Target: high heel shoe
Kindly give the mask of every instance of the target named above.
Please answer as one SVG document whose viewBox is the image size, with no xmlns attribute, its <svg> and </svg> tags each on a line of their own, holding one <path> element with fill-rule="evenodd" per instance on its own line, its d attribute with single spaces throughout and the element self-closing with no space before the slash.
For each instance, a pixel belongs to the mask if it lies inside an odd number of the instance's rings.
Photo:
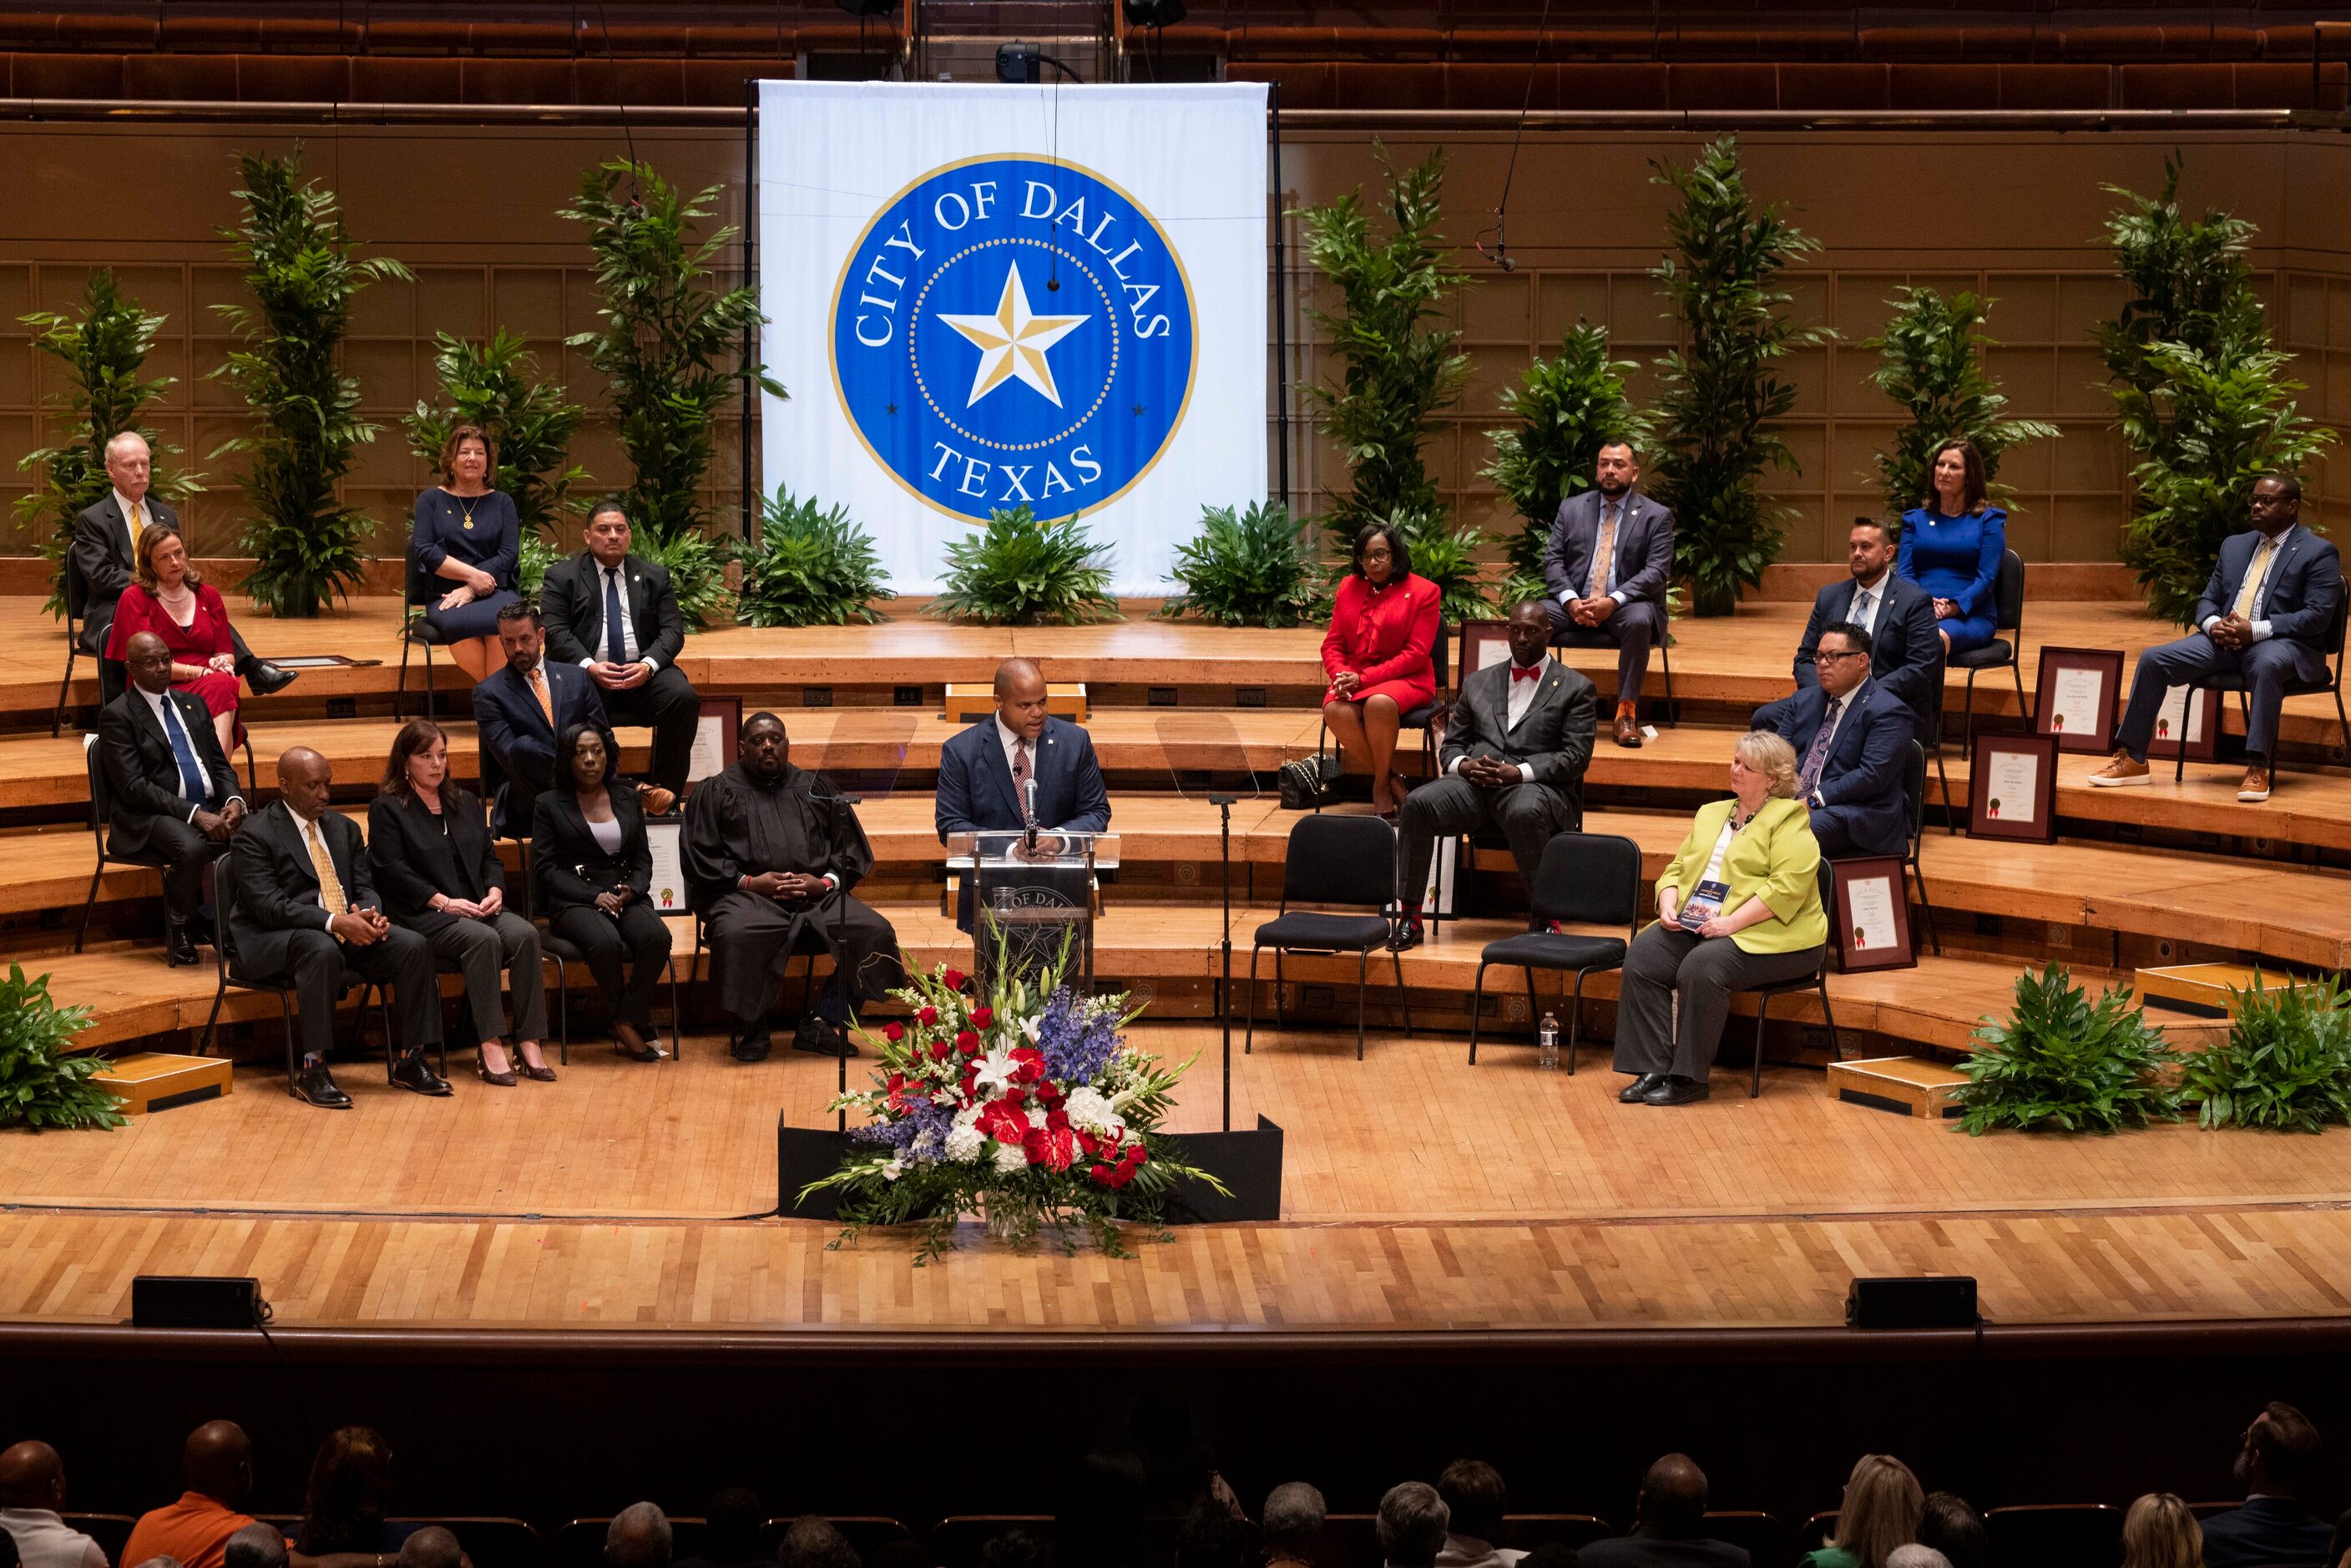
<svg viewBox="0 0 2351 1568">
<path fill-rule="evenodd" d="M 618 1034 L 614 1032 L 610 1038 L 615 1052 L 626 1059 L 642 1062 L 654 1062 L 662 1060 L 662 1052 L 649 1041 L 639 1049 L 631 1049 Z"/>
<path fill-rule="evenodd" d="M 537 1082 L 549 1082 L 557 1081 L 557 1073 L 551 1066 L 532 1064 L 516 1049 L 509 1057 L 515 1070 L 522 1076 Z"/>
<path fill-rule="evenodd" d="M 494 1072 L 486 1067 L 486 1058 L 477 1053 L 475 1065 L 478 1076 L 486 1083 L 499 1087 L 514 1087 L 519 1082 L 512 1070 Z"/>
</svg>

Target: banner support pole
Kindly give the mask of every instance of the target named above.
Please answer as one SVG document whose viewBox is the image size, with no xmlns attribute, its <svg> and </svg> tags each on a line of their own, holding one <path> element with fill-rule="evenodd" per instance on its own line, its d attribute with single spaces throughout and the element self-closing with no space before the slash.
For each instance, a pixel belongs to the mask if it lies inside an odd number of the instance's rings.
<svg viewBox="0 0 2351 1568">
<path fill-rule="evenodd" d="M 1279 81 L 1269 84 L 1272 202 L 1276 351 L 1278 497 L 1286 507 L 1290 503 L 1290 476 L 1287 349 L 1287 299 L 1286 251 L 1282 203 L 1282 146 Z"/>
</svg>

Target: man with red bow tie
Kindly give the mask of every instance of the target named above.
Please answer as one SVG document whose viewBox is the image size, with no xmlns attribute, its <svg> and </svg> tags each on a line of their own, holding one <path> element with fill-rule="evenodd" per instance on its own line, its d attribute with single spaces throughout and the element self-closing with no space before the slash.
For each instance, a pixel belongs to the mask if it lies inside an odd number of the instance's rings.
<svg viewBox="0 0 2351 1568">
<path fill-rule="evenodd" d="M 1405 912 L 1392 946 L 1404 950 L 1422 941 L 1420 908 L 1437 839 L 1494 825 L 1502 831 L 1520 871 L 1531 882 L 1552 836 L 1581 828 L 1583 779 L 1595 738 L 1596 694 L 1589 679 L 1548 656 L 1552 629 L 1545 603 L 1531 600 L 1512 607 L 1506 625 L 1510 657 L 1463 677 L 1439 758 L 1442 778 L 1408 794 L 1402 811 Z"/>
</svg>

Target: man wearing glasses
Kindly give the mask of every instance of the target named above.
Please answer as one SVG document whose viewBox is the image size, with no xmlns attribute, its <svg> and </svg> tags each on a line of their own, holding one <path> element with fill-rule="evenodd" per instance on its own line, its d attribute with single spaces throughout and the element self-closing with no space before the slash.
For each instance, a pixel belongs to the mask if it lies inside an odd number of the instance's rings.
<svg viewBox="0 0 2351 1568">
<path fill-rule="evenodd" d="M 1904 792 L 1905 769 L 1916 722 L 1909 707 L 1872 677 L 1872 634 L 1853 622 L 1838 621 L 1822 630 L 1814 655 L 1818 682 L 1754 712 L 1753 727 L 1776 733 L 1790 743 L 1799 757 L 1799 791 L 1811 808 L 1811 824 L 1824 862 L 1844 856 L 1901 855 L 1907 852 L 1908 816 Z"/>
</svg>

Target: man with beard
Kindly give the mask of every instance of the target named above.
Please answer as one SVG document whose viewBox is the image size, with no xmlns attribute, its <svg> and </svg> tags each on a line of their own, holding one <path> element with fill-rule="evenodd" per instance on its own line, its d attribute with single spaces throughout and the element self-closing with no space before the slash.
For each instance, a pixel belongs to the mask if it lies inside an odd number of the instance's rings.
<svg viewBox="0 0 2351 1568">
<path fill-rule="evenodd" d="M 850 893 L 872 866 L 872 854 L 853 810 L 821 777 L 791 766 L 786 727 L 775 715 L 761 711 L 744 721 L 738 736 L 738 762 L 698 785 L 687 804 L 681 852 L 690 904 L 703 918 L 722 1007 L 739 1025 L 730 1032 L 730 1051 L 738 1061 L 762 1061 L 772 1048 L 768 1019 L 786 962 L 794 952 L 825 951 L 834 957 L 834 972 L 816 1003 L 813 1018 L 802 1020 L 794 1047 L 823 1054 L 852 1054 L 843 1029 L 852 1000 L 878 1000 L 904 979 L 894 932 L 888 920 Z"/>
<path fill-rule="evenodd" d="M 1542 559 L 1555 645 L 1583 647 L 1614 645 L 1621 651 L 1613 738 L 1619 747 L 1636 747 L 1642 745 L 1636 708 L 1651 646 L 1666 634 L 1666 595 L 1675 562 L 1673 513 L 1636 491 L 1640 467 L 1631 444 L 1617 440 L 1598 449 L 1593 488 L 1562 501 Z"/>
</svg>

